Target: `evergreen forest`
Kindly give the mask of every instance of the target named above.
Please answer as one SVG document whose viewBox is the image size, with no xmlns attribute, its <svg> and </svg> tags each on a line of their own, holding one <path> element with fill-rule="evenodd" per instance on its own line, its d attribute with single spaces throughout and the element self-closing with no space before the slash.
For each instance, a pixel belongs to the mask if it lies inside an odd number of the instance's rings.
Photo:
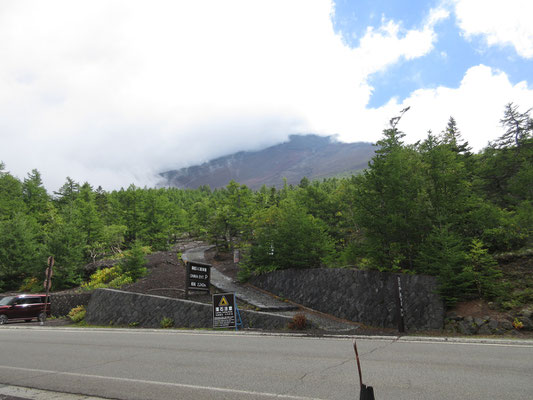
<svg viewBox="0 0 533 400">
<path fill-rule="evenodd" d="M 53 291 L 79 286 L 85 282 L 84 266 L 103 258 L 126 257 L 122 267 L 129 281 L 139 278 L 143 272 L 135 261 L 149 248 L 153 251 L 168 250 L 182 237 L 200 238 L 216 245 L 220 251 L 242 250 L 240 278 L 245 280 L 252 275 L 283 268 L 345 267 L 413 274 L 428 274 L 438 277 L 442 296 L 450 307 L 458 301 L 479 298 L 509 306 L 533 302 L 533 287 L 506 280 L 496 259 L 503 254 L 530 254 L 533 246 L 533 123 L 530 113 L 511 103 L 506 106 L 501 120 L 502 134 L 481 151 L 473 153 L 452 117 L 439 134 L 429 132 L 425 140 L 407 145 L 399 127 L 400 117 L 393 118 L 376 145 L 376 152 L 367 169 L 351 177 L 309 181 L 306 177 L 296 186 L 266 187 L 253 191 L 233 180 L 223 189 L 212 190 L 208 187 L 193 189 L 129 187 L 111 191 L 76 182 L 69 177 L 57 192 L 49 193 L 43 185 L 40 171 L 33 170 L 22 180 L 12 175 L 5 164 L 0 163 L 0 291 L 25 290 L 41 291 L 47 260 L 52 254 L 55 259 Z"/>
</svg>

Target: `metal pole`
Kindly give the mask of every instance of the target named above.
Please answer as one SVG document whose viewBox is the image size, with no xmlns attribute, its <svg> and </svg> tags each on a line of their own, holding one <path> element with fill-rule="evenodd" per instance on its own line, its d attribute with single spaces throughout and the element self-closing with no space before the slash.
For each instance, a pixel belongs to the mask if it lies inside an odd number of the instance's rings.
<svg viewBox="0 0 533 400">
<path fill-rule="evenodd" d="M 405 331 L 404 316 L 403 299 L 400 276 L 398 274 L 397 278 L 397 282 L 398 302 L 398 329 L 400 333 L 406 332 Z"/>
<path fill-rule="evenodd" d="M 188 261 L 186 263 L 186 270 L 185 295 L 185 299 L 189 299 L 189 294 L 190 276 L 190 265 Z"/>
</svg>

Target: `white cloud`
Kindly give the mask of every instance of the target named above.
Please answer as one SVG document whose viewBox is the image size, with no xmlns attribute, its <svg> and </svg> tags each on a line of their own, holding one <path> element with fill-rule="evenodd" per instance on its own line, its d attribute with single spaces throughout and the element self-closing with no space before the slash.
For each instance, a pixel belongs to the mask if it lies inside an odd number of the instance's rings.
<svg viewBox="0 0 533 400">
<path fill-rule="evenodd" d="M 513 46 L 518 54 L 522 57 L 529 59 L 533 58 L 533 24 L 531 20 L 533 13 L 533 2 L 529 0 L 454 0 L 455 4 L 455 12 L 460 26 L 467 38 L 477 35 L 482 35 L 489 46 L 497 45 L 504 46 L 508 45 Z"/>
<path fill-rule="evenodd" d="M 390 20 L 388 21 L 382 21 L 381 27 L 377 30 L 372 27 L 368 27 L 366 34 L 360 40 L 360 46 L 354 51 L 359 59 L 365 61 L 360 63 L 367 74 L 382 70 L 397 62 L 402 59 L 409 60 L 424 56 L 433 50 L 434 44 L 437 38 L 433 27 L 442 20 L 448 18 L 449 12 L 441 8 L 431 10 L 424 26 L 419 30 L 409 30 L 402 33 L 401 23 Z"/>
<path fill-rule="evenodd" d="M 368 74 L 384 68 L 402 58 L 411 59 L 431 51 L 434 38 L 431 21 L 420 31 L 401 32 L 397 23 L 388 20 L 379 30 L 367 32 L 359 49 L 350 49 L 334 31 L 330 17 L 333 10 L 332 1 L 282 0 L 239 0 L 143 1 L 139 0 L 74 2 L 68 0 L 38 1 L 2 2 L 0 10 L 0 139 L 3 144 L 0 157 L 11 171 L 21 177 L 33 168 L 40 169 L 48 187 L 58 188 L 67 176 L 107 188 L 152 183 L 147 177 L 158 171 L 197 163 L 237 150 L 258 148 L 281 141 L 292 133 L 311 132 L 328 134 L 353 132 L 372 91 L 366 81 Z"/>
<path fill-rule="evenodd" d="M 526 82 L 521 82 L 515 85 L 511 84 L 506 74 L 483 65 L 479 65 L 468 69 L 458 88 L 439 87 L 434 89 L 421 89 L 414 92 L 399 105 L 395 100 L 374 112 L 382 119 L 387 115 L 393 115 L 406 106 L 411 106 L 410 110 L 406 113 L 399 124 L 399 128 L 406 133 L 406 141 L 411 143 L 427 138 L 427 130 L 432 130 L 435 134 L 440 133 L 445 127 L 450 116 L 454 117 L 464 137 L 475 150 L 479 150 L 499 137 L 503 132 L 499 121 L 503 116 L 504 107 L 506 103 L 513 102 L 525 109 L 533 103 L 533 90 L 529 89 Z"/>
<path fill-rule="evenodd" d="M 293 133 L 337 134 L 345 141 L 376 141 L 386 122 L 400 109 L 394 100 L 380 109 L 366 109 L 372 90 L 367 81 L 370 74 L 381 71 L 398 62 L 424 56 L 433 50 L 436 38 L 433 26 L 449 14 L 441 9 L 432 10 L 420 29 L 403 30 L 400 22 L 383 21 L 383 26 L 366 31 L 358 48 L 350 48 L 334 30 L 330 16 L 333 9 L 332 0 L 233 0 L 147 1 L 139 0 L 75 2 L 68 0 L 32 1 L 18 0 L 0 3 L 0 158 L 11 172 L 22 177 L 34 167 L 40 171 L 49 190 L 55 190 L 63 184 L 66 176 L 110 189 L 131 184 L 151 185 L 156 172 L 194 164 L 238 150 L 253 150 L 282 141 Z M 413 117 L 413 132 L 424 131 L 438 120 L 440 130 L 452 113 L 461 125 L 461 114 L 452 112 L 462 103 L 466 109 L 489 98 L 484 85 L 514 94 L 521 91 L 529 102 L 513 98 L 518 104 L 531 104 L 531 91 L 510 84 L 504 75 L 492 71 L 484 74 L 472 73 L 481 81 L 477 97 L 469 73 L 453 97 L 445 88 L 412 94 L 413 108 L 405 118 L 405 125 Z M 491 92 L 494 102 L 501 102 L 496 113 L 499 117 L 507 98 Z M 469 103 L 461 102 L 461 94 L 469 88 Z M 467 135 L 468 121 L 461 127 Z M 421 117 L 417 125 L 414 115 Z"/>
</svg>

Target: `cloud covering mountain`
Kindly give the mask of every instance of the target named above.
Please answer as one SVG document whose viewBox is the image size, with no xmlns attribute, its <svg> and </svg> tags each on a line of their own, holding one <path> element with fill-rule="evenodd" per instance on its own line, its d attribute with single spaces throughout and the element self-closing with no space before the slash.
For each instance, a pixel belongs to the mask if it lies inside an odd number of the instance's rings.
<svg viewBox="0 0 533 400">
<path fill-rule="evenodd" d="M 232 180 L 245 185 L 252 189 L 260 189 L 264 184 L 268 187 L 274 186 L 281 188 L 285 183 L 295 185 L 299 184 L 302 178 L 306 177 L 311 181 L 342 175 L 347 176 L 366 168 L 376 148 L 370 143 L 343 143 L 336 141 L 334 137 L 323 137 L 315 135 L 291 135 L 288 141 L 256 152 L 240 152 L 215 159 L 203 164 L 172 171 L 167 171 L 161 174 L 163 179 L 159 185 L 182 188 L 196 188 L 207 185 L 212 189 L 224 187 Z"/>
<path fill-rule="evenodd" d="M 399 5 L 391 1 L 226 0 L 154 1 L 138 0 L 75 2 L 64 0 L 35 1 L 21 0 L 0 3 L 0 158 L 11 172 L 22 178 L 33 168 L 39 169 L 48 188 L 55 191 L 67 177 L 112 189 L 131 184 L 154 185 L 159 172 L 194 165 L 241 150 L 258 150 L 287 140 L 290 135 L 309 131 L 323 136 L 335 134 L 341 142 L 376 141 L 389 119 L 406 106 L 412 106 L 400 125 L 411 143 L 424 137 L 429 129 L 439 132 L 453 114 L 465 138 L 478 150 L 501 133 L 499 123 L 505 103 L 512 101 L 526 109 L 533 105 L 532 74 L 533 44 L 532 3 L 526 0 L 492 1 L 415 1 Z"/>
</svg>

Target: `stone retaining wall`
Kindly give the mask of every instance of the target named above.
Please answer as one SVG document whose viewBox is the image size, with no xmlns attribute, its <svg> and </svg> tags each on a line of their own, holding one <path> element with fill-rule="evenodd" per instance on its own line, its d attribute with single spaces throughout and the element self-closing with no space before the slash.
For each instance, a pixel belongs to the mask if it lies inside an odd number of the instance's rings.
<svg viewBox="0 0 533 400">
<path fill-rule="evenodd" d="M 252 278 L 250 283 L 258 287 L 307 307 L 348 320 L 374 326 L 393 328 L 398 328 L 398 313 L 397 276 L 400 276 L 405 314 L 404 321 L 407 330 L 442 329 L 445 315 L 444 304 L 437 292 L 437 280 L 429 276 L 380 273 L 376 271 L 361 271 L 353 269 L 288 269 L 269 273 Z"/>
<path fill-rule="evenodd" d="M 84 293 L 54 294 L 50 294 L 51 308 L 51 314 L 54 316 L 64 316 L 68 314 L 71 309 L 79 305 L 87 306 L 91 297 L 91 292 L 86 292 Z"/>
<path fill-rule="evenodd" d="M 98 289 L 94 291 L 88 305 L 85 320 L 90 324 L 101 325 L 139 326 L 143 327 L 160 328 L 163 318 L 171 318 L 175 327 L 192 328 L 212 328 L 212 305 L 193 301 L 169 298 L 159 296 L 134 293 L 111 289 Z M 245 310 L 240 311 L 244 328 L 265 329 L 273 330 L 286 328 L 291 318 L 272 314 Z"/>
</svg>

